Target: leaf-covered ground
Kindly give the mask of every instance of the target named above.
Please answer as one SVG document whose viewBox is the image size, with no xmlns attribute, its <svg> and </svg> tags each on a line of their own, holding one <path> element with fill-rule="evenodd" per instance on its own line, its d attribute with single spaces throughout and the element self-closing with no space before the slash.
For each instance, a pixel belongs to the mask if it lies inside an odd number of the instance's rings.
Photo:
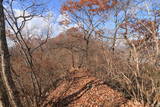
<svg viewBox="0 0 160 107">
<path fill-rule="evenodd" d="M 133 102 L 131 101 L 127 102 L 127 99 L 124 98 L 122 94 L 122 93 L 116 91 L 107 86 L 104 82 L 92 76 L 87 72 L 89 71 L 81 70 L 72 70 L 64 81 L 62 81 L 58 87 L 50 93 L 47 99 L 44 103 L 43 106 L 48 107 L 143 107 L 142 105 L 137 102 Z"/>
</svg>

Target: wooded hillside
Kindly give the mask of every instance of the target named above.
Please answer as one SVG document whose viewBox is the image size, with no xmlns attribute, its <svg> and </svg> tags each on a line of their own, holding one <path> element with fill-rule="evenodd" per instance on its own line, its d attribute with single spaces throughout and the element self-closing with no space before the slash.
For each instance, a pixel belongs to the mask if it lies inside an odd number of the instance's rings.
<svg viewBox="0 0 160 107">
<path fill-rule="evenodd" d="M 89 107 L 160 107 L 160 53 L 159 49 L 160 45 L 159 33 L 160 29 L 160 14 L 159 1 L 137 0 L 74 0 L 50 1 L 46 2 L 45 0 L 36 1 L 28 0 L 0 0 L 0 47 L 1 51 L 0 84 L 0 107 L 82 107 L 80 106 Z"/>
</svg>

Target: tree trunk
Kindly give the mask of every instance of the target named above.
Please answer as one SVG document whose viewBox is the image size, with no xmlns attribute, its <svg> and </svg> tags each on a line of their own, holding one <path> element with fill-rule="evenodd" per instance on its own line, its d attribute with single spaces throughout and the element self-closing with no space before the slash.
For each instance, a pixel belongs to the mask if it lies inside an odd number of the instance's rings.
<svg viewBox="0 0 160 107">
<path fill-rule="evenodd" d="M 0 76 L 0 107 L 4 107 L 5 103 L 4 103 L 3 90 L 1 90 L 5 87 L 2 86 L 3 84 Z"/>
<path fill-rule="evenodd" d="M 5 91 L 5 87 L 2 81 L 1 75 L 0 77 L 0 107 L 9 107 L 9 101 L 6 90 Z"/>
<path fill-rule="evenodd" d="M 5 32 L 5 20 L 4 18 L 3 3 L 2 4 L 3 0 L 0 0 L 0 48 L 1 56 L 2 70 L 0 72 L 2 79 L 4 85 L 8 96 L 9 98 L 9 100 L 11 107 L 21 107 L 22 105 L 19 98 L 14 82 L 11 74 L 10 63 L 10 57 L 7 44 Z"/>
</svg>

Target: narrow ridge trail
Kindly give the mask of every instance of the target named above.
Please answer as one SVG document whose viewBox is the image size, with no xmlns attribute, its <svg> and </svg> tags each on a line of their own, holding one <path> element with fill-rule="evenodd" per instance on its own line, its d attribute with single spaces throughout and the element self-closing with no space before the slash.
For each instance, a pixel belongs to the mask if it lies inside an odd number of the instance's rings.
<svg viewBox="0 0 160 107">
<path fill-rule="evenodd" d="M 108 86 L 102 81 L 90 75 L 87 71 L 88 70 L 78 70 L 74 69 L 76 70 L 71 70 L 69 74 L 65 80 L 61 82 L 59 86 L 54 90 L 49 93 L 49 95 L 46 100 L 43 104 L 43 107 L 144 107 L 138 104 L 137 106 L 132 103 L 125 104 L 127 101 L 128 100 L 123 97 L 122 93 L 118 92 L 117 91 L 112 89 Z"/>
</svg>

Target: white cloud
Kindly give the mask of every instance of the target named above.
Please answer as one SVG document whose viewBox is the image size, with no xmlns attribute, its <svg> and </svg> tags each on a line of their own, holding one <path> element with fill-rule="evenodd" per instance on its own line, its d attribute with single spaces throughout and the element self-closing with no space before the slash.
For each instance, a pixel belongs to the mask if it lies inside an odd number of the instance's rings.
<svg viewBox="0 0 160 107">
<path fill-rule="evenodd" d="M 70 22 L 70 17 L 68 15 L 64 14 L 60 14 L 57 18 L 56 22 L 53 26 L 53 30 L 56 37 L 59 33 L 61 33 L 67 30 L 68 29 L 72 28 L 73 27 L 78 27 L 78 25 L 76 24 L 71 24 L 71 23 L 66 26 L 67 25 L 62 25 L 58 23 L 64 21 L 65 21 L 65 20 L 69 22 Z"/>
<path fill-rule="evenodd" d="M 24 27 L 22 31 L 22 34 L 26 36 L 24 37 L 33 36 L 33 35 L 36 36 L 46 35 L 46 34 L 48 31 L 49 29 L 50 31 L 53 24 L 53 22 L 52 22 L 54 17 L 51 12 L 48 12 L 48 15 L 44 16 L 46 17 L 42 17 L 36 16 L 31 19 L 32 20 L 26 21 L 26 22 Z M 23 11 L 19 9 L 14 9 L 15 18 L 16 17 L 23 16 Z M 22 24 L 23 18 L 19 18 L 17 21 L 19 26 Z M 24 15 L 26 16 L 31 15 L 27 12 L 26 11 Z M 13 27 L 15 30 L 16 28 L 13 23 Z M 9 20 L 12 24 L 13 22 L 9 19 Z M 11 31 L 12 33 L 12 30 Z"/>
<path fill-rule="evenodd" d="M 52 36 L 56 36 L 60 33 L 63 32 L 72 27 L 77 27 L 77 25 L 75 24 L 69 24 L 68 26 L 62 25 L 61 25 L 58 23 L 64 20 L 66 20 L 70 21 L 69 15 L 68 17 L 66 14 L 61 14 L 55 17 L 56 16 L 53 16 L 52 12 L 50 12 L 47 17 L 43 18 L 45 17 L 35 17 L 32 19 L 26 22 L 25 26 L 22 31 L 22 34 L 26 36 L 24 37 L 38 36 L 38 37 L 43 35 L 44 36 L 45 36 L 49 29 L 49 27 L 52 32 L 51 36 L 54 37 Z M 15 11 L 15 16 L 19 16 L 23 14 L 23 11 L 22 11 L 18 9 L 13 10 Z M 18 21 L 19 25 L 22 21 L 22 19 L 19 19 Z M 25 15 L 29 15 L 30 14 L 26 12 Z"/>
<path fill-rule="evenodd" d="M 43 34 L 46 34 L 44 33 L 48 31 L 48 25 L 49 27 L 48 23 L 44 18 L 40 17 L 34 17 L 33 19 L 27 22 L 24 28 L 23 32 L 24 34 L 28 34 L 28 36 L 34 36 L 32 35 L 37 36 L 39 36 Z"/>
<path fill-rule="evenodd" d="M 60 14 L 57 19 L 57 22 L 60 22 L 65 20 L 70 21 L 70 17 L 66 14 Z"/>
</svg>

